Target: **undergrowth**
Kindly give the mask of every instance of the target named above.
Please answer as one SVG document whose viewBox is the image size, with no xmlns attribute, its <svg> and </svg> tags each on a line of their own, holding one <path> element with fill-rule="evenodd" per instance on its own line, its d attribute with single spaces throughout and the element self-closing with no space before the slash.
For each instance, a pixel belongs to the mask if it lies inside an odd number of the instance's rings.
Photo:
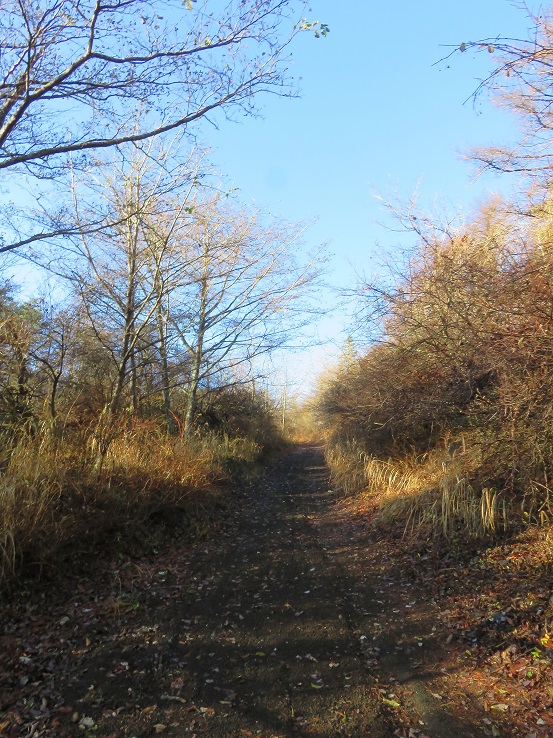
<svg viewBox="0 0 553 738">
<path fill-rule="evenodd" d="M 401 526 L 404 537 L 430 539 L 438 535 L 450 539 L 459 534 L 468 538 L 477 539 L 506 533 L 512 526 L 530 520 L 531 514 L 528 509 L 536 508 L 538 498 L 529 495 L 517 512 L 508 506 L 506 496 L 492 487 L 477 485 L 475 480 L 478 458 L 468 453 L 459 455 L 437 450 L 418 457 L 414 455 L 392 460 L 379 459 L 357 448 L 352 444 L 343 446 L 328 445 L 326 455 L 333 484 L 346 495 L 356 496 L 361 504 L 372 509 L 374 525 L 384 527 Z"/>
<path fill-rule="evenodd" d="M 189 517 L 200 532 L 202 517 L 208 518 L 222 483 L 234 479 L 238 473 L 252 473 L 264 450 L 256 440 L 246 437 L 230 437 L 223 433 L 209 432 L 189 437 L 170 437 L 156 421 L 135 421 L 113 425 L 111 444 L 99 469 L 93 432 L 69 434 L 62 438 L 55 437 L 45 428 L 21 438 L 4 456 L 0 481 L 0 584 L 12 581 L 29 565 L 55 562 L 86 541 L 99 541 L 122 531 L 143 531 L 156 516 Z"/>
<path fill-rule="evenodd" d="M 402 262 L 359 288 L 360 310 L 357 331 L 366 340 L 364 352 L 359 354 L 351 341 L 335 368 L 322 378 L 315 404 L 317 415 L 329 441 L 328 459 L 336 482 L 347 494 L 359 492 L 373 500 L 376 523 L 402 525 L 405 536 L 477 538 L 499 536 L 524 526 L 551 523 L 550 499 L 553 487 L 553 236 L 550 194 L 530 219 L 499 200 L 483 205 L 470 220 L 454 226 L 424 213 L 396 212 L 418 240 Z"/>
</svg>

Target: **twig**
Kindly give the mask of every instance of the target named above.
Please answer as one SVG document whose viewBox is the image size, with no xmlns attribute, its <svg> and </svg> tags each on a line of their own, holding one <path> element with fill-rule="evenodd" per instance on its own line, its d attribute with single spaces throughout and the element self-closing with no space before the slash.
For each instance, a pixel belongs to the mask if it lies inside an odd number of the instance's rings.
<svg viewBox="0 0 553 738">
<path fill-rule="evenodd" d="M 506 666 L 509 666 L 517 662 L 521 658 L 526 655 L 532 652 L 536 647 L 535 645 L 522 652 L 515 658 L 511 660 L 509 664 L 504 663 L 499 666 L 495 669 L 489 672 L 489 676 L 493 675 L 502 669 Z"/>
<path fill-rule="evenodd" d="M 178 696 L 166 695 L 161 695 L 160 699 L 163 700 L 181 702 L 179 703 L 187 704 L 190 702 L 189 701 L 183 698 Z"/>
</svg>

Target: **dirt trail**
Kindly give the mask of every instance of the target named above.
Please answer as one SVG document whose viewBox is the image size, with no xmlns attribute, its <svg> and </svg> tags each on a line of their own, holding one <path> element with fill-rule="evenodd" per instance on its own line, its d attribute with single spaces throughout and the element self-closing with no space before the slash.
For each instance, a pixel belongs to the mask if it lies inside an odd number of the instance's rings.
<svg viewBox="0 0 553 738">
<path fill-rule="evenodd" d="M 187 736 L 310 736 L 431 737 L 476 735 L 469 724 L 449 716 L 429 691 L 428 683 L 440 676 L 439 659 L 428 645 L 417 646 L 425 635 L 424 606 L 410 625 L 407 611 L 398 610 L 389 572 L 360 571 L 358 542 L 346 522 L 336 517 L 321 448 L 303 445 L 276 465 L 265 477 L 241 492 L 218 534 L 195 545 L 176 548 L 147 563 L 99 571 L 65 591 L 33 594 L 6 613 L 0 665 L 0 734 L 8 736 Z M 398 650 L 397 642 L 414 644 L 414 649 Z M 416 648 L 429 654 L 422 660 Z"/>
</svg>

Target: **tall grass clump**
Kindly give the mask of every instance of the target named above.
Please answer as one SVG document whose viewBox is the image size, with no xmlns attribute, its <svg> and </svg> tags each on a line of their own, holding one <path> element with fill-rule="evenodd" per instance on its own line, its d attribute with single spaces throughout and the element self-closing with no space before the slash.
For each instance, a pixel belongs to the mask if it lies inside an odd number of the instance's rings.
<svg viewBox="0 0 553 738">
<path fill-rule="evenodd" d="M 355 497 L 357 502 L 372 511 L 374 523 L 383 528 L 395 527 L 399 524 L 405 537 L 430 537 L 438 535 L 451 539 L 461 531 L 470 538 L 479 538 L 504 532 L 509 524 L 505 498 L 492 488 L 485 487 L 476 491 L 469 480 L 470 476 L 466 463 L 450 457 L 447 452 L 427 454 L 422 458 L 406 455 L 401 458 L 382 460 L 350 445 L 343 449 L 329 444 L 326 454 L 333 485 L 348 497 Z"/>
<path fill-rule="evenodd" d="M 136 428 L 116 436 L 111 445 L 106 463 L 99 472 L 95 467 L 93 454 L 87 455 L 78 437 L 60 444 L 52 442 L 50 438 L 36 435 L 21 439 L 10 455 L 0 479 L 0 581 L 11 578 L 26 564 L 48 564 L 71 551 L 71 546 L 103 538 L 112 530 L 141 525 L 155 514 L 168 510 L 184 510 L 214 482 L 224 477 L 213 443 L 200 450 L 198 442 L 188 445 L 181 440 L 166 438 L 160 433 L 153 435 L 151 427 Z"/>
</svg>

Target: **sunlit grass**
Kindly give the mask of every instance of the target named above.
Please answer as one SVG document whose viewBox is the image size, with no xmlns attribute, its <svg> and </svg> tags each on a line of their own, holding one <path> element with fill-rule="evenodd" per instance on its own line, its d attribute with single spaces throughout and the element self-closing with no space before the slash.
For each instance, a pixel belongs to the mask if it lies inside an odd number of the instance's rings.
<svg viewBox="0 0 553 738">
<path fill-rule="evenodd" d="M 331 445 L 327 451 L 327 461 L 331 470 L 333 484 L 347 495 L 354 495 L 360 501 L 373 509 L 373 521 L 378 526 L 402 525 L 405 537 L 429 537 L 440 534 L 448 538 L 460 532 L 469 537 L 478 538 L 506 530 L 508 516 L 504 497 L 491 487 L 476 488 L 470 482 L 477 460 L 474 454 L 459 456 L 452 455 L 446 450 L 429 453 L 419 457 L 406 455 L 402 459 L 380 460 L 350 445 L 342 447 Z"/>
<path fill-rule="evenodd" d="M 168 436 L 157 422 L 121 422 L 110 429 L 112 437 L 101 468 L 95 463 L 97 443 L 93 432 L 68 435 L 60 443 L 45 430 L 22 439 L 5 455 L 0 482 L 0 581 L 12 579 L 25 564 L 54 561 L 61 550 L 75 542 L 90 538 L 99 538 L 110 530 L 142 524 L 157 513 L 194 510 L 195 514 L 214 485 L 228 479 L 237 466 L 252 466 L 261 453 L 261 447 L 252 439 L 213 434 L 188 439 Z"/>
</svg>

